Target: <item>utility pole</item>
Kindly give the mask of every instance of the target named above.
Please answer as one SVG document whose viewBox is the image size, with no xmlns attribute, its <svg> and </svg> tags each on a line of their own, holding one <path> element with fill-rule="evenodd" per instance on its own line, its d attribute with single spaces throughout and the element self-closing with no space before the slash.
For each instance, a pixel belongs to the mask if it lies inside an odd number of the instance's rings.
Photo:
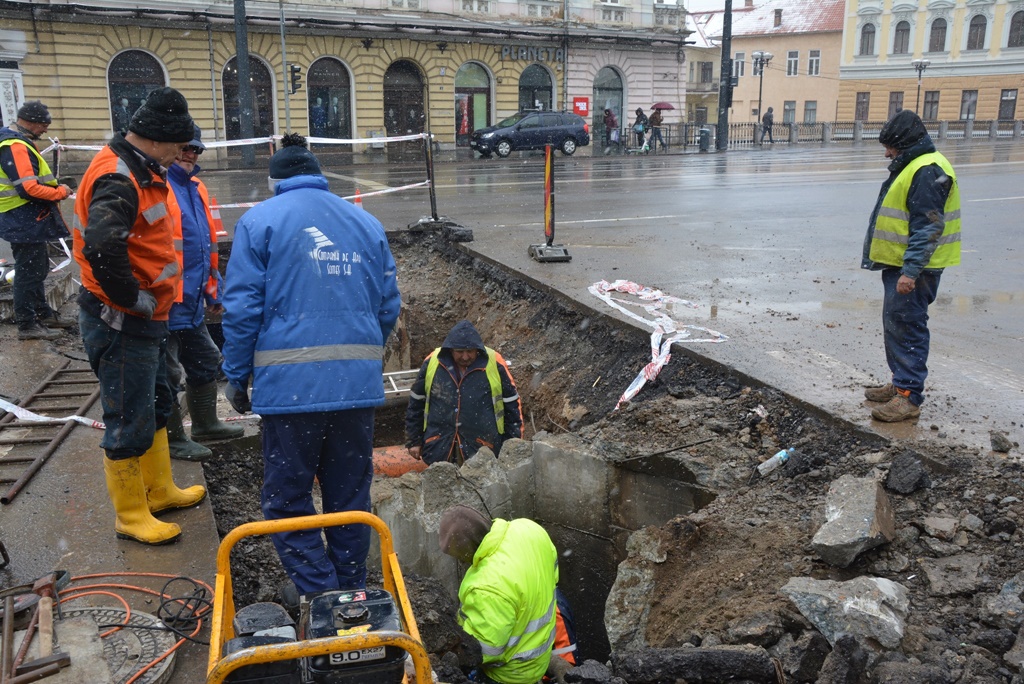
<svg viewBox="0 0 1024 684">
<path fill-rule="evenodd" d="M 254 137 L 253 113 L 253 104 L 247 35 L 246 11 L 245 0 L 234 0 L 234 11 L 238 86 L 240 135 L 242 139 L 248 139 Z M 244 166 L 249 167 L 255 166 L 255 151 L 252 145 L 243 145 L 242 150 L 242 161 Z"/>
<path fill-rule="evenodd" d="M 911 63 L 914 68 L 916 69 L 918 77 L 917 86 L 917 95 L 914 112 L 920 115 L 919 105 L 920 107 L 920 97 L 923 73 L 930 64 L 930 60 L 926 59 L 914 59 Z"/>
<path fill-rule="evenodd" d="M 732 0 L 725 0 L 723 20 L 722 48 L 718 116 L 716 143 L 716 150 L 725 151 L 728 147 L 728 110 L 731 105 L 732 83 L 731 30 Z"/>
<path fill-rule="evenodd" d="M 285 15 L 284 11 L 283 0 L 279 0 L 280 24 L 280 31 L 282 58 L 282 87 L 284 99 L 286 120 L 285 127 L 285 134 L 291 132 L 290 115 L 290 83 L 288 75 L 287 52 L 285 34 Z"/>
</svg>

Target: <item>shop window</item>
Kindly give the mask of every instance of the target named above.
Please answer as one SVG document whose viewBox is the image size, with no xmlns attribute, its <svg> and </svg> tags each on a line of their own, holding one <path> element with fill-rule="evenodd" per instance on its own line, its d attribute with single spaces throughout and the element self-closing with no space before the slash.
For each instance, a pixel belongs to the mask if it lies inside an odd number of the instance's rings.
<svg viewBox="0 0 1024 684">
<path fill-rule="evenodd" d="M 482 65 L 472 62 L 468 62 L 460 67 L 455 78 L 455 134 L 457 146 L 468 146 L 472 131 L 490 126 L 491 94 L 491 76 Z"/>
<path fill-rule="evenodd" d="M 148 53 L 140 50 L 128 50 L 118 54 L 111 60 L 107 75 L 112 128 L 115 132 L 126 133 L 132 115 L 153 90 L 165 87 L 166 83 L 164 72 L 159 61 Z"/>
<path fill-rule="evenodd" d="M 352 93 L 351 80 L 348 72 L 340 61 L 334 58 L 322 58 L 313 63 L 308 72 L 308 98 L 310 130 L 313 136 L 336 138 L 351 138 L 351 101 Z"/>
<path fill-rule="evenodd" d="M 538 64 L 532 64 L 524 70 L 519 81 L 519 107 L 520 111 L 537 109 L 548 110 L 552 109 L 553 95 L 552 79 L 548 71 Z"/>
<path fill-rule="evenodd" d="M 275 129 L 273 115 L 274 91 L 270 71 L 262 61 L 250 55 L 249 60 L 250 81 L 253 104 L 253 128 L 255 137 L 267 137 L 273 134 Z M 237 57 L 232 57 L 226 64 L 223 74 L 223 95 L 225 108 L 227 140 L 241 139 Z"/>
<path fill-rule="evenodd" d="M 592 126 L 594 140 L 607 140 L 604 122 L 604 109 L 610 109 L 621 126 L 623 109 L 623 81 L 621 75 L 614 69 L 610 67 L 602 67 L 593 81 L 593 96 L 594 108 L 592 114 Z"/>
</svg>

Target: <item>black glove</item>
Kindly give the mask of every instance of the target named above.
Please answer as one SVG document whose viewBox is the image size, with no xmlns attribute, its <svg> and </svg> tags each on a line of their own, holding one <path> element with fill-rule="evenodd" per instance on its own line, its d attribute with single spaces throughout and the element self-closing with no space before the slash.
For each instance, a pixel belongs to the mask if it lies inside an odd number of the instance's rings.
<svg viewBox="0 0 1024 684">
<path fill-rule="evenodd" d="M 152 319 L 157 303 L 155 296 L 148 291 L 140 290 L 138 296 L 136 303 L 129 310 L 148 320 Z"/>
<path fill-rule="evenodd" d="M 236 412 L 242 414 L 251 411 L 252 405 L 248 395 L 248 382 L 243 389 L 238 387 L 230 381 L 225 388 L 224 393 L 226 398 Z"/>
</svg>

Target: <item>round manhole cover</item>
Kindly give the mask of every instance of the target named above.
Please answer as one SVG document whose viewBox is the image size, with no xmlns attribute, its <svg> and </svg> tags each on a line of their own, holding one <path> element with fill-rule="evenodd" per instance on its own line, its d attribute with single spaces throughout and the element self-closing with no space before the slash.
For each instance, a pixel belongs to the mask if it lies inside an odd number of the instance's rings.
<svg viewBox="0 0 1024 684">
<path fill-rule="evenodd" d="M 127 626 L 102 639 L 104 654 L 114 684 L 124 684 L 148 664 L 169 650 L 177 640 L 174 634 L 165 630 L 163 623 L 155 616 L 146 613 L 132 612 Z M 98 626 L 125 624 L 127 612 L 119 609 L 94 607 L 69 610 L 64 611 L 65 617 L 89 616 L 93 618 Z M 169 681 L 174 669 L 175 654 L 173 653 L 146 672 L 133 684 L 162 684 Z M 109 631 L 101 628 L 100 633 Z M 140 628 L 132 629 L 133 625 Z"/>
</svg>

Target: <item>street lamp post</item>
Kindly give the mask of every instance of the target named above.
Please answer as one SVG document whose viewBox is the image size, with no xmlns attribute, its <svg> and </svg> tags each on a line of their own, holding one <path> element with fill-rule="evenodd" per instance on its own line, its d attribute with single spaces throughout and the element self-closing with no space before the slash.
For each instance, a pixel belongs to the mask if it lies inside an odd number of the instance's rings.
<svg viewBox="0 0 1024 684">
<path fill-rule="evenodd" d="M 918 75 L 917 90 L 917 95 L 915 107 L 915 113 L 920 114 L 919 107 L 923 73 L 930 64 L 930 60 L 920 58 L 912 60 L 911 64 L 916 70 Z"/>
<path fill-rule="evenodd" d="M 763 71 L 766 65 L 770 62 L 773 57 L 772 53 L 764 51 L 754 51 L 752 54 L 754 68 L 759 72 L 759 92 L 757 114 L 758 112 L 758 125 L 755 129 L 755 137 L 759 145 L 763 137 L 763 131 L 761 131 L 762 113 Z"/>
</svg>

